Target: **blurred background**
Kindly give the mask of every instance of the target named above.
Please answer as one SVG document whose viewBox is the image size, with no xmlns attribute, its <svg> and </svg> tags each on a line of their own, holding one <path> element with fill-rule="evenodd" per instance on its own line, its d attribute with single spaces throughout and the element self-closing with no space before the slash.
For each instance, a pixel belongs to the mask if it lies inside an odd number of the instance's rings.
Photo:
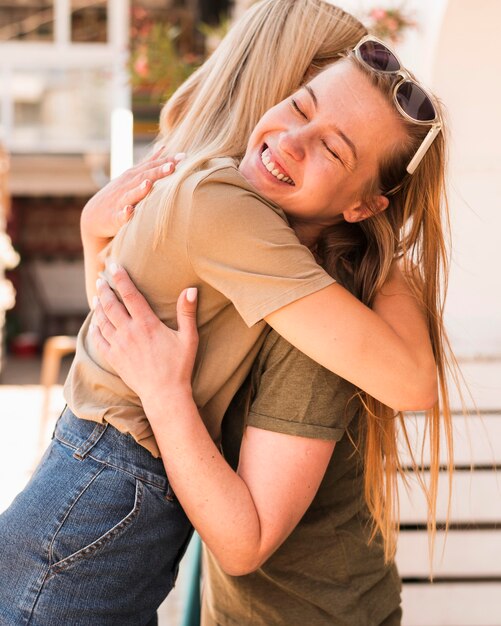
<svg viewBox="0 0 501 626">
<path fill-rule="evenodd" d="M 78 216 L 86 201 L 112 177 L 139 159 L 156 135 L 160 106 L 184 79 L 213 51 L 236 17 L 252 2 L 241 0 L 0 0 L 0 417 L 4 437 L 0 444 L 0 510 L 4 509 L 26 481 L 62 407 L 61 388 L 74 345 L 74 337 L 87 312 Z M 444 612 L 435 607 L 428 621 L 422 602 L 439 592 L 429 583 L 425 567 L 416 571 L 403 565 L 409 625 L 497 626 L 501 625 L 501 543 L 497 525 L 501 522 L 501 499 L 495 471 L 500 460 L 496 446 L 501 432 L 501 144 L 501 57 L 496 46 L 501 16 L 500 0 L 411 0 L 396 3 L 389 0 L 341 0 L 336 3 L 359 17 L 374 33 L 395 45 L 404 63 L 447 104 L 451 126 L 449 193 L 453 242 L 446 319 L 452 343 L 472 394 L 462 387 L 469 410 L 482 415 L 482 427 L 470 426 L 468 438 L 484 441 L 478 450 L 475 443 L 456 465 L 460 483 L 468 470 L 468 490 L 486 495 L 466 512 L 457 512 L 459 563 L 442 563 L 438 583 L 449 594 Z M 163 625 L 177 624 L 182 612 L 182 588 L 162 612 Z M 454 394 L 460 442 L 463 431 L 460 394 Z M 469 614 L 464 604 L 492 607 L 492 612 Z M 25 442 L 24 455 L 11 446 L 21 429 Z M 419 545 L 411 542 L 401 550 L 416 560 Z M 410 513 L 408 525 L 418 528 L 421 521 Z M 454 533 L 447 554 L 454 554 Z"/>
</svg>

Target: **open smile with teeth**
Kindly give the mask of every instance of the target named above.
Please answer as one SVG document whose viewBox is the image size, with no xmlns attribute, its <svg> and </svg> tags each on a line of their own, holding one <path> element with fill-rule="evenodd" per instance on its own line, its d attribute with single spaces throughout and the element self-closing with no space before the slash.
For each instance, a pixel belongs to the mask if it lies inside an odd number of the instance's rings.
<svg viewBox="0 0 501 626">
<path fill-rule="evenodd" d="M 280 169 L 279 165 L 271 160 L 271 155 L 270 151 L 267 146 L 261 155 L 261 159 L 263 164 L 270 174 L 282 182 L 286 183 L 293 186 L 295 185 L 294 181 L 283 171 Z"/>
</svg>

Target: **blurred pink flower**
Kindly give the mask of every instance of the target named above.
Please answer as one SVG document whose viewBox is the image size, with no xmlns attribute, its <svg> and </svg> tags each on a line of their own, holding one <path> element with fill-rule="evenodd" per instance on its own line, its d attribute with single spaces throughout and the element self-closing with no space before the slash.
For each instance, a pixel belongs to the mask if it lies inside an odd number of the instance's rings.
<svg viewBox="0 0 501 626">
<path fill-rule="evenodd" d="M 408 29 L 417 27 L 417 23 L 408 17 L 401 8 L 393 8 L 389 9 L 375 8 L 369 12 L 369 17 L 372 23 L 370 29 L 373 34 L 383 39 L 386 39 L 394 43 L 399 42 L 402 38 L 403 33 Z"/>
<path fill-rule="evenodd" d="M 142 20 L 146 18 L 148 14 L 147 14 L 146 10 L 142 7 L 133 7 L 132 11 L 132 15 L 134 20 Z"/>
<path fill-rule="evenodd" d="M 375 8 L 370 12 L 370 16 L 372 19 L 377 21 L 385 18 L 387 13 L 386 10 L 379 8 Z"/>
<path fill-rule="evenodd" d="M 389 31 L 394 33 L 398 31 L 400 27 L 400 26 L 399 22 L 394 18 L 390 17 L 386 20 L 386 25 Z"/>
<path fill-rule="evenodd" d="M 148 57 L 143 53 L 136 58 L 133 68 L 137 75 L 142 78 L 146 78 L 149 74 L 149 70 Z"/>
</svg>

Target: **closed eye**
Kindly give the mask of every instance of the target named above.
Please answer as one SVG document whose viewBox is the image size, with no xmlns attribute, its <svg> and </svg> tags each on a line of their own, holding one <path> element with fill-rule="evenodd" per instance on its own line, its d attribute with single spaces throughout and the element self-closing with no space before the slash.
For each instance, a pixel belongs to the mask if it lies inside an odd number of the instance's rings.
<svg viewBox="0 0 501 626">
<path fill-rule="evenodd" d="M 306 115 L 303 110 L 299 107 L 295 99 L 292 98 L 291 101 L 291 105 L 294 110 L 303 117 L 303 118 L 308 119 Z"/>
<path fill-rule="evenodd" d="M 328 152 L 335 158 L 340 161 L 342 161 L 338 154 L 331 149 L 329 147 L 324 140 L 323 143 Z"/>
<path fill-rule="evenodd" d="M 295 112 L 297 113 L 305 119 L 308 120 L 306 113 L 302 110 L 295 99 L 291 97 L 290 103 Z M 331 156 L 340 162 L 345 165 L 343 161 L 337 153 L 330 149 L 326 142 L 322 139 L 322 143 Z"/>
</svg>

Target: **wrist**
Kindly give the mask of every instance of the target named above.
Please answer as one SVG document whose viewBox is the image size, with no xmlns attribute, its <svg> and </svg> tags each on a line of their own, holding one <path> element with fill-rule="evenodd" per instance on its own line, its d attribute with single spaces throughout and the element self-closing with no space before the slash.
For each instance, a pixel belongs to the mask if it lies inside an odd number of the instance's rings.
<svg viewBox="0 0 501 626">
<path fill-rule="evenodd" d="M 159 392 L 159 387 L 146 394 L 140 394 L 143 407 L 148 418 L 151 422 L 159 420 L 163 421 L 167 420 L 171 416 L 177 418 L 182 415 L 186 414 L 196 407 L 193 397 L 191 385 L 186 385 L 170 386 Z"/>
<path fill-rule="evenodd" d="M 82 242 L 85 247 L 90 247 L 102 249 L 111 241 L 112 237 L 105 237 L 99 236 L 93 233 L 89 230 L 85 228 L 82 223 L 80 231 Z"/>
</svg>

